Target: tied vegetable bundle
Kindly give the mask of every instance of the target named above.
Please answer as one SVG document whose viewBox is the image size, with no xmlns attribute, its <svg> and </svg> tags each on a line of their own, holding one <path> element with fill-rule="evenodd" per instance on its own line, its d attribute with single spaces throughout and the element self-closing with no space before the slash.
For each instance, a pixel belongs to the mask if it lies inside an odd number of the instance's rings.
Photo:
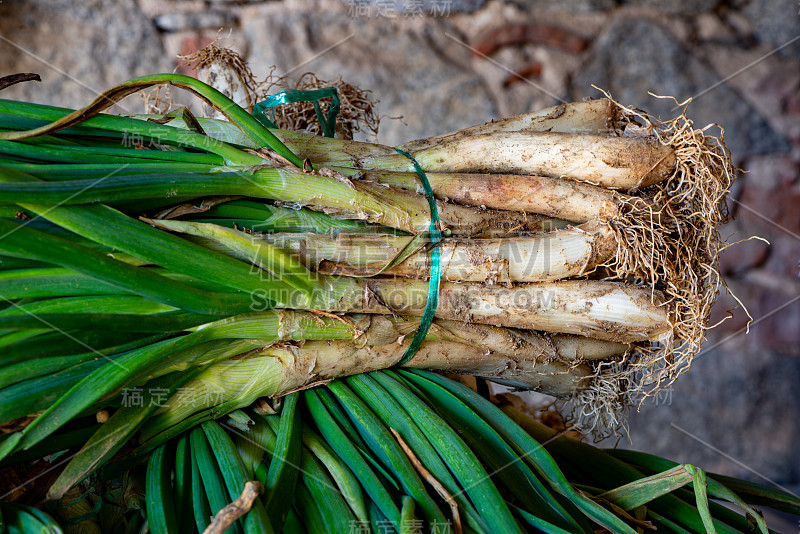
<svg viewBox="0 0 800 534">
<path fill-rule="evenodd" d="M 143 333 L 165 334 L 212 323 L 213 319 L 254 311 L 291 309 L 366 316 L 337 316 L 361 352 L 346 360 L 386 368 L 400 361 L 417 328 L 416 318 L 436 313 L 430 341 L 410 364 L 451 368 L 558 395 L 576 395 L 590 426 L 610 427 L 630 399 L 656 390 L 684 371 L 699 348 L 720 281 L 715 269 L 719 246 L 717 228 L 725 219 L 725 197 L 733 176 L 725 145 L 695 128 L 683 117 L 661 125 L 608 99 L 571 104 L 405 144 L 399 149 L 266 127 L 222 94 L 188 77 L 168 76 L 137 79 L 111 90 L 79 112 L 13 102 L 0 104 L 4 129 L 29 131 L 0 134 L 3 170 L 0 191 L 7 213 L 33 222 L 2 221 L 7 235 L 0 247 L 14 273 L 4 298 L 60 298 L 48 303 L 9 304 L 2 321 L 17 329 L 43 330 L 27 312 L 52 315 L 51 328 L 81 324 L 82 331 L 129 330 L 132 344 Z M 161 81 L 195 90 L 230 120 L 197 119 L 184 110 L 157 117 L 124 118 L 97 114 L 126 95 Z M 274 390 L 242 383 L 237 387 L 272 396 L 326 376 L 312 371 Z M 316 336 L 283 328 L 275 341 L 327 339 L 333 334 Z M 435 202 L 423 194 L 420 172 L 429 183 Z M 26 293 L 32 283 L 52 286 L 47 292 Z M 341 375 L 359 371 L 357 367 L 337 369 Z M 11 419 L 30 414 L 20 406 Z"/>
<path fill-rule="evenodd" d="M 723 143 L 697 130 L 683 117 L 662 125 L 609 99 L 570 104 L 392 148 L 267 127 L 220 92 L 185 75 L 161 75 L 135 79 L 107 92 L 80 111 L 0 100 L 0 247 L 1 343 L 0 416 L 4 431 L 0 455 L 13 462 L 57 439 L 82 448 L 49 492 L 55 499 L 133 442 L 144 453 L 202 422 L 222 417 L 265 397 L 276 397 L 333 379 L 399 365 L 479 375 L 510 385 L 575 398 L 589 424 L 609 425 L 634 395 L 651 392 L 684 371 L 700 344 L 719 280 L 714 269 L 718 249 L 717 228 L 725 219 L 724 200 L 733 176 Z M 100 113 L 119 99 L 160 82 L 189 89 L 215 107 L 227 120 L 195 118 L 186 109 L 159 116 L 120 117 Z M 112 413 L 100 428 L 86 422 L 96 414 Z"/>
</svg>

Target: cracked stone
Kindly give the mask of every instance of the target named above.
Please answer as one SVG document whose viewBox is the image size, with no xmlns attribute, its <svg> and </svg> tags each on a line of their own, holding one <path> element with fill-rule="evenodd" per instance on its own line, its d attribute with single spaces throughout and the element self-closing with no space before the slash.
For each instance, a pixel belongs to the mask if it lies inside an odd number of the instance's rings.
<svg viewBox="0 0 800 534">
<path fill-rule="evenodd" d="M 155 24 L 157 28 L 163 31 L 173 32 L 209 28 L 215 29 L 220 28 L 227 27 L 235 23 L 235 18 L 230 11 L 204 11 L 193 13 L 166 13 L 155 18 Z"/>
<path fill-rule="evenodd" d="M 687 113 L 698 128 L 717 122 L 725 129 L 725 141 L 735 155 L 785 152 L 789 150 L 789 144 L 785 137 L 773 129 L 767 121 L 735 90 L 728 85 L 708 66 L 695 57 L 663 26 L 648 19 L 623 17 L 612 23 L 594 44 L 589 61 L 574 78 L 571 87 L 572 95 L 576 100 L 595 93 L 592 84 L 607 90 L 620 102 L 648 110 L 651 114 L 667 118 L 675 115 L 673 100 L 652 98 L 648 93 L 673 96 L 680 102 L 691 97 L 696 97 Z"/>
<path fill-rule="evenodd" d="M 135 2 L 94 0 L 75 2 L 68 0 L 29 0 L 23 10 L 9 3 L 0 3 L 0 32 L 9 42 L 0 42 L 0 72 L 35 72 L 41 74 L 43 82 L 19 84 L 4 91 L 2 98 L 30 100 L 57 106 L 80 107 L 89 103 L 102 91 L 133 77 L 172 70 L 171 61 L 165 56 L 159 36 L 150 20 L 142 14 Z M 30 53 L 24 53 L 9 43 L 18 43 Z M 136 103 L 126 106 L 138 112 L 141 104 Z"/>
<path fill-rule="evenodd" d="M 644 6 L 653 7 L 672 15 L 690 15 L 695 16 L 712 10 L 719 4 L 719 0 L 628 0 L 623 2 L 624 5 Z"/>
<path fill-rule="evenodd" d="M 755 36 L 760 42 L 776 49 L 781 48 L 777 53 L 780 57 L 800 59 L 800 30 L 800 5 L 796 2 L 787 2 L 772 0 L 752 0 L 744 7 L 743 14 L 753 22 Z M 794 42 L 786 46 L 790 41 Z"/>
<path fill-rule="evenodd" d="M 392 12 L 401 13 L 411 16 L 447 16 L 454 13 L 471 13 L 481 8 L 488 0 L 339 0 L 350 6 L 351 10 L 364 13 L 371 8 L 380 15 L 385 16 Z"/>
</svg>

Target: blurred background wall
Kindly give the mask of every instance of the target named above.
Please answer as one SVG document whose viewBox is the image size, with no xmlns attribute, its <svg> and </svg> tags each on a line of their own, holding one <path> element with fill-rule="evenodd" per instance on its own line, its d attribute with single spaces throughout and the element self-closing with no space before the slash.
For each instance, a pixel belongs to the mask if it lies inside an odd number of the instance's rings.
<svg viewBox="0 0 800 534">
<path fill-rule="evenodd" d="M 373 91 L 383 118 L 378 139 L 388 145 L 598 94 L 592 84 L 610 91 L 616 99 L 666 117 L 674 113 L 674 101 L 654 99 L 648 93 L 695 99 L 688 112 L 698 127 L 714 122 L 722 126 L 740 174 L 729 205 L 735 220 L 722 231 L 733 242 L 758 234 L 770 242 L 751 240 L 726 250 L 721 265 L 730 287 L 747 307 L 753 319 L 746 336 L 747 315 L 740 309 L 712 332 L 689 373 L 630 417 L 630 438 L 622 438 L 619 444 L 694 463 L 709 470 L 772 483 L 800 493 L 800 133 L 800 4 L 794 0 L 348 0 L 114 0 L 0 0 L 0 74 L 37 71 L 44 81 L 11 87 L 1 96 L 72 107 L 87 104 L 99 91 L 133 76 L 178 69 L 191 74 L 175 57 L 198 50 L 219 35 L 222 43 L 242 53 L 259 79 L 270 71 L 295 78 L 310 70 L 324 79 L 339 78 Z M 724 293 L 718 301 L 713 320 L 725 318 L 737 303 Z M 134 96 L 124 102 L 125 109 L 141 112 L 143 103 Z M 778 530 L 796 533 L 800 525 L 784 524 Z"/>
</svg>

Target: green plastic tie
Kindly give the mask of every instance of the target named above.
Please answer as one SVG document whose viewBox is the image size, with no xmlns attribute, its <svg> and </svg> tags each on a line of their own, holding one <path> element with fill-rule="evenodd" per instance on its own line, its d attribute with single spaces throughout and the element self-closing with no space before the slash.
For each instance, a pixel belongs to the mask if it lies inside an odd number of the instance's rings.
<svg viewBox="0 0 800 534">
<path fill-rule="evenodd" d="M 268 128 L 276 129 L 274 107 L 299 102 L 312 102 L 322 129 L 323 135 L 327 137 L 334 137 L 336 128 L 336 120 L 341 107 L 336 87 L 329 87 L 315 90 L 305 90 L 287 89 L 268 97 L 263 101 L 256 103 L 254 107 L 253 116 L 262 124 Z M 319 100 L 325 98 L 332 98 L 326 118 L 319 104 Z"/>
<path fill-rule="evenodd" d="M 439 220 L 438 211 L 431 186 L 425 173 L 417 161 L 408 153 L 400 149 L 395 150 L 410 159 L 423 187 L 429 205 L 431 218 L 429 235 L 430 249 L 430 271 L 428 296 L 426 306 L 418 329 L 411 343 L 402 358 L 397 365 L 402 365 L 409 361 L 416 353 L 426 336 L 434 318 L 438 303 L 440 284 L 440 249 L 438 245 L 442 236 L 438 226 Z"/>
</svg>

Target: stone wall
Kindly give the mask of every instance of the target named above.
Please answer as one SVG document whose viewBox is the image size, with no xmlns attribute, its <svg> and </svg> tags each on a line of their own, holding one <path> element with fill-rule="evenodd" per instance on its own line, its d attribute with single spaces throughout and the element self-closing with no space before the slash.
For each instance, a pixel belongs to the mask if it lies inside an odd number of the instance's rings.
<svg viewBox="0 0 800 534">
<path fill-rule="evenodd" d="M 715 122 L 722 126 L 741 173 L 729 206 L 736 219 L 722 231 L 732 242 L 757 235 L 769 242 L 754 240 L 729 248 L 721 263 L 730 287 L 754 317 L 746 336 L 747 317 L 740 309 L 711 333 L 704 350 L 688 374 L 656 400 L 647 402 L 630 420 L 630 442 L 635 447 L 722 472 L 800 489 L 800 102 L 800 22 L 797 2 L 781 0 L 561 0 L 557 2 L 540 0 L 283 0 L 279 1 L 215 0 L 131 0 L 104 1 L 4 0 L 0 2 L 0 74 L 29 71 L 41 73 L 44 83 L 10 88 L 2 96 L 72 106 L 88 102 L 98 90 L 136 75 L 179 68 L 175 54 L 192 52 L 219 35 L 246 57 L 258 77 L 265 76 L 274 64 L 276 73 L 297 76 L 309 70 L 326 79 L 339 77 L 375 93 L 383 117 L 379 141 L 392 144 L 551 105 L 559 100 L 598 96 L 591 84 L 609 90 L 618 100 L 668 116 L 675 103 L 648 97 L 648 93 L 695 99 L 688 114 L 700 125 Z M 720 320 L 737 304 L 731 296 L 721 295 L 714 318 Z M 142 105 L 133 97 L 123 105 L 138 111 Z"/>
</svg>

